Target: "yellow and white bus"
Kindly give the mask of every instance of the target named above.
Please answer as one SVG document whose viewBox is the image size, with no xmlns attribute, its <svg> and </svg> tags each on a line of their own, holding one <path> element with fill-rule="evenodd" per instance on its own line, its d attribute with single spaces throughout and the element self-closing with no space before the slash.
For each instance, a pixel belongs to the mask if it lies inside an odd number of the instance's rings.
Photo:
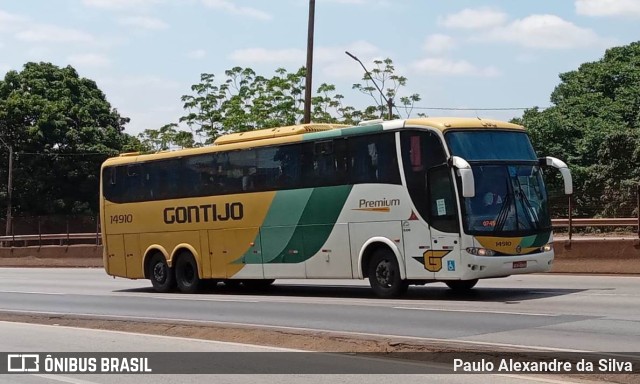
<svg viewBox="0 0 640 384">
<path fill-rule="evenodd" d="M 203 279 L 257 288 L 271 284 L 275 279 L 367 279 L 379 297 L 398 297 L 411 285 L 439 281 L 458 291 L 472 288 L 479 279 L 548 271 L 554 259 L 551 222 L 541 168 L 550 165 L 561 170 L 566 193 L 572 193 L 571 175 L 563 161 L 549 157 L 538 159 L 523 127 L 500 121 L 460 118 L 425 118 L 366 122 L 354 127 L 320 124 L 301 125 L 231 134 L 218 138 L 212 146 L 151 154 L 126 154 L 104 161 L 101 172 L 101 213 L 105 269 L 109 275 L 136 279 L 149 278 L 157 291 L 196 292 Z"/>
</svg>

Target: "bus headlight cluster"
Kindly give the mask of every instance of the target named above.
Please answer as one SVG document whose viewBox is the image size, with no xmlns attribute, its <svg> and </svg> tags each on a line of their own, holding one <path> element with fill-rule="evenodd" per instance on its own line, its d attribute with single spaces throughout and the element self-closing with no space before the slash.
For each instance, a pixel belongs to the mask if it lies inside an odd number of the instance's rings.
<svg viewBox="0 0 640 384">
<path fill-rule="evenodd" d="M 482 248 L 468 247 L 470 248 L 466 248 L 466 251 L 471 254 L 479 256 L 491 256 L 495 255 L 495 251 L 488 249 Z"/>
<path fill-rule="evenodd" d="M 541 247 L 540 250 L 543 252 L 549 252 L 553 250 L 553 243 L 548 243 Z"/>
</svg>

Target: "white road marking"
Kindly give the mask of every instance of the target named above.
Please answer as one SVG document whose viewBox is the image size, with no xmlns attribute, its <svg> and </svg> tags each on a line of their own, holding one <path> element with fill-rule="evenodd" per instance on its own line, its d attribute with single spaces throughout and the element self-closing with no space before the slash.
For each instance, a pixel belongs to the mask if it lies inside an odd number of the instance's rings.
<svg viewBox="0 0 640 384">
<path fill-rule="evenodd" d="M 430 311 L 441 312 L 455 312 L 474 313 L 497 314 L 517 315 L 530 316 L 556 317 L 560 315 L 554 314 L 528 313 L 524 312 L 495 311 L 470 310 L 462 309 L 456 309 L 434 308 L 408 307 L 392 307 L 393 309 L 408 310 Z"/>
<path fill-rule="evenodd" d="M 148 297 L 156 299 L 165 300 L 169 300 L 192 301 L 200 301 L 223 302 L 227 302 L 248 303 L 258 303 L 261 301 L 255 300 L 246 300 L 228 299 L 206 298 L 198 298 L 179 296 L 181 297 L 159 296 L 137 296 L 125 295 L 128 297 L 142 297 L 146 298 Z"/>
<path fill-rule="evenodd" d="M 59 293 L 47 292 L 27 291 L 0 291 L 0 293 L 19 294 L 26 294 L 49 295 L 68 295 L 65 293 Z"/>
<path fill-rule="evenodd" d="M 519 380 L 523 380 L 537 382 L 553 384 L 582 383 L 578 381 L 569 381 L 565 379 L 559 380 L 552 379 L 548 378 L 535 377 L 535 375 L 525 376 L 526 375 L 506 374 L 495 374 L 498 376 L 510 378 L 514 378 Z"/>
<path fill-rule="evenodd" d="M 92 331 L 132 336 L 138 336 L 156 338 L 162 339 L 179 340 L 209 344 L 218 344 L 232 346 L 238 346 L 243 347 L 248 346 L 260 349 L 265 349 L 286 352 L 307 352 L 309 351 L 287 348 L 277 347 L 231 342 L 201 339 L 176 336 L 168 336 L 152 334 L 121 331 L 101 329 L 86 328 L 69 326 L 65 326 L 31 323 L 22 323 L 7 321 L 0 321 L 0 324 L 4 323 L 6 324 L 13 325 L 17 324 L 48 328 L 54 328 L 58 329 L 60 328 L 84 331 Z"/>
<path fill-rule="evenodd" d="M 115 295 L 121 297 L 151 298 L 155 299 L 166 300 L 196 301 L 230 302 L 249 303 L 257 303 L 261 301 L 255 300 L 224 299 L 210 298 L 201 298 L 182 296 L 177 297 L 144 295 L 126 294 Z M 93 294 L 71 293 L 40 292 L 34 291 L 0 291 L 0 294 L 4 293 L 13 294 L 45 295 L 72 296 L 104 296 L 101 294 Z"/>
<path fill-rule="evenodd" d="M 99 384 L 96 382 L 83 380 L 59 375 L 45 374 L 32 374 L 32 376 L 43 378 L 48 380 L 55 381 L 72 384 Z"/>
<path fill-rule="evenodd" d="M 290 331 L 301 331 L 313 333 L 321 332 L 335 335 L 372 337 L 376 339 L 383 338 L 401 339 L 404 340 L 433 342 L 457 344 L 468 345 L 476 345 L 498 347 L 517 348 L 535 351 L 572 352 L 595 352 L 593 351 L 561 348 L 532 346 L 516 344 L 486 342 L 465 340 L 420 337 L 386 334 L 380 334 L 360 332 L 327 330 L 327 329 L 297 327 L 266 325 L 246 323 L 203 320 L 190 320 L 175 318 L 149 317 L 141 316 L 106 315 L 85 313 L 40 311 L 18 310 L 0 308 L 0 312 L 64 316 L 80 316 L 90 318 L 121 320 L 158 321 L 185 324 L 201 324 L 234 326 L 263 329 L 270 329 Z"/>
</svg>

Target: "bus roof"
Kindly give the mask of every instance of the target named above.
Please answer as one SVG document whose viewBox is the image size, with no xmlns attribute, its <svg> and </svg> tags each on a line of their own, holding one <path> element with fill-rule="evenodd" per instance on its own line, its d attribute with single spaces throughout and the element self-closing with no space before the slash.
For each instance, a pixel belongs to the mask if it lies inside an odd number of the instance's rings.
<svg viewBox="0 0 640 384">
<path fill-rule="evenodd" d="M 524 127 L 519 125 L 497 120 L 476 118 L 452 117 L 431 117 L 427 118 L 406 119 L 406 126 L 419 126 L 432 127 L 444 131 L 451 129 L 461 129 L 474 128 L 472 129 L 492 128 L 513 129 L 524 130 Z"/>
<path fill-rule="evenodd" d="M 233 133 L 221 136 L 214 141 L 214 145 L 225 145 L 234 143 L 258 140 L 263 140 L 269 138 L 282 137 L 309 133 L 320 132 L 340 128 L 348 127 L 348 125 L 338 124 L 303 124 L 301 125 L 272 128 L 237 133 Z"/>
<path fill-rule="evenodd" d="M 160 152 L 151 154 L 129 153 L 122 154 L 118 157 L 107 159 L 103 165 L 112 165 L 132 163 L 138 161 L 155 160 L 213 152 L 304 141 L 308 139 L 318 139 L 352 135 L 387 130 L 400 129 L 406 127 L 427 127 L 437 129 L 443 132 L 450 129 L 510 129 L 525 130 L 522 126 L 506 122 L 489 119 L 452 117 L 431 117 L 427 118 L 403 119 L 382 122 L 376 121 L 366 122 L 356 126 L 351 126 L 339 124 L 305 124 L 283 127 L 271 128 L 223 135 L 216 139 L 213 145 L 202 147 Z"/>
</svg>

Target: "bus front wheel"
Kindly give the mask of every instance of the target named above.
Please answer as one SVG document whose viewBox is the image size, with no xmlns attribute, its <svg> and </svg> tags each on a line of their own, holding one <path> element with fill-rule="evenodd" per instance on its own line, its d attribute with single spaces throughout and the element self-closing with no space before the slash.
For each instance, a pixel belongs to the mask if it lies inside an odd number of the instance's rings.
<svg viewBox="0 0 640 384">
<path fill-rule="evenodd" d="M 458 293 L 462 293 L 470 291 L 477 283 L 479 279 L 475 279 L 471 280 L 454 280 L 445 282 L 446 285 L 455 292 Z"/>
<path fill-rule="evenodd" d="M 172 290 L 175 286 L 175 281 L 173 272 L 167 265 L 164 255 L 158 253 L 153 256 L 149 265 L 148 276 L 150 279 L 153 287 L 157 292 L 166 293 Z"/>
<path fill-rule="evenodd" d="M 401 278 L 400 271 L 395 255 L 389 249 L 378 249 L 374 254 L 368 266 L 368 276 L 371 287 L 377 296 L 383 298 L 396 298 L 407 292 L 408 287 L 408 283 Z"/>
<path fill-rule="evenodd" d="M 185 255 L 181 255 L 178 259 L 175 266 L 176 283 L 181 293 L 195 293 L 198 291 L 200 283 L 200 279 L 198 275 L 198 270 L 197 265 L 193 257 L 189 254 Z"/>
</svg>

